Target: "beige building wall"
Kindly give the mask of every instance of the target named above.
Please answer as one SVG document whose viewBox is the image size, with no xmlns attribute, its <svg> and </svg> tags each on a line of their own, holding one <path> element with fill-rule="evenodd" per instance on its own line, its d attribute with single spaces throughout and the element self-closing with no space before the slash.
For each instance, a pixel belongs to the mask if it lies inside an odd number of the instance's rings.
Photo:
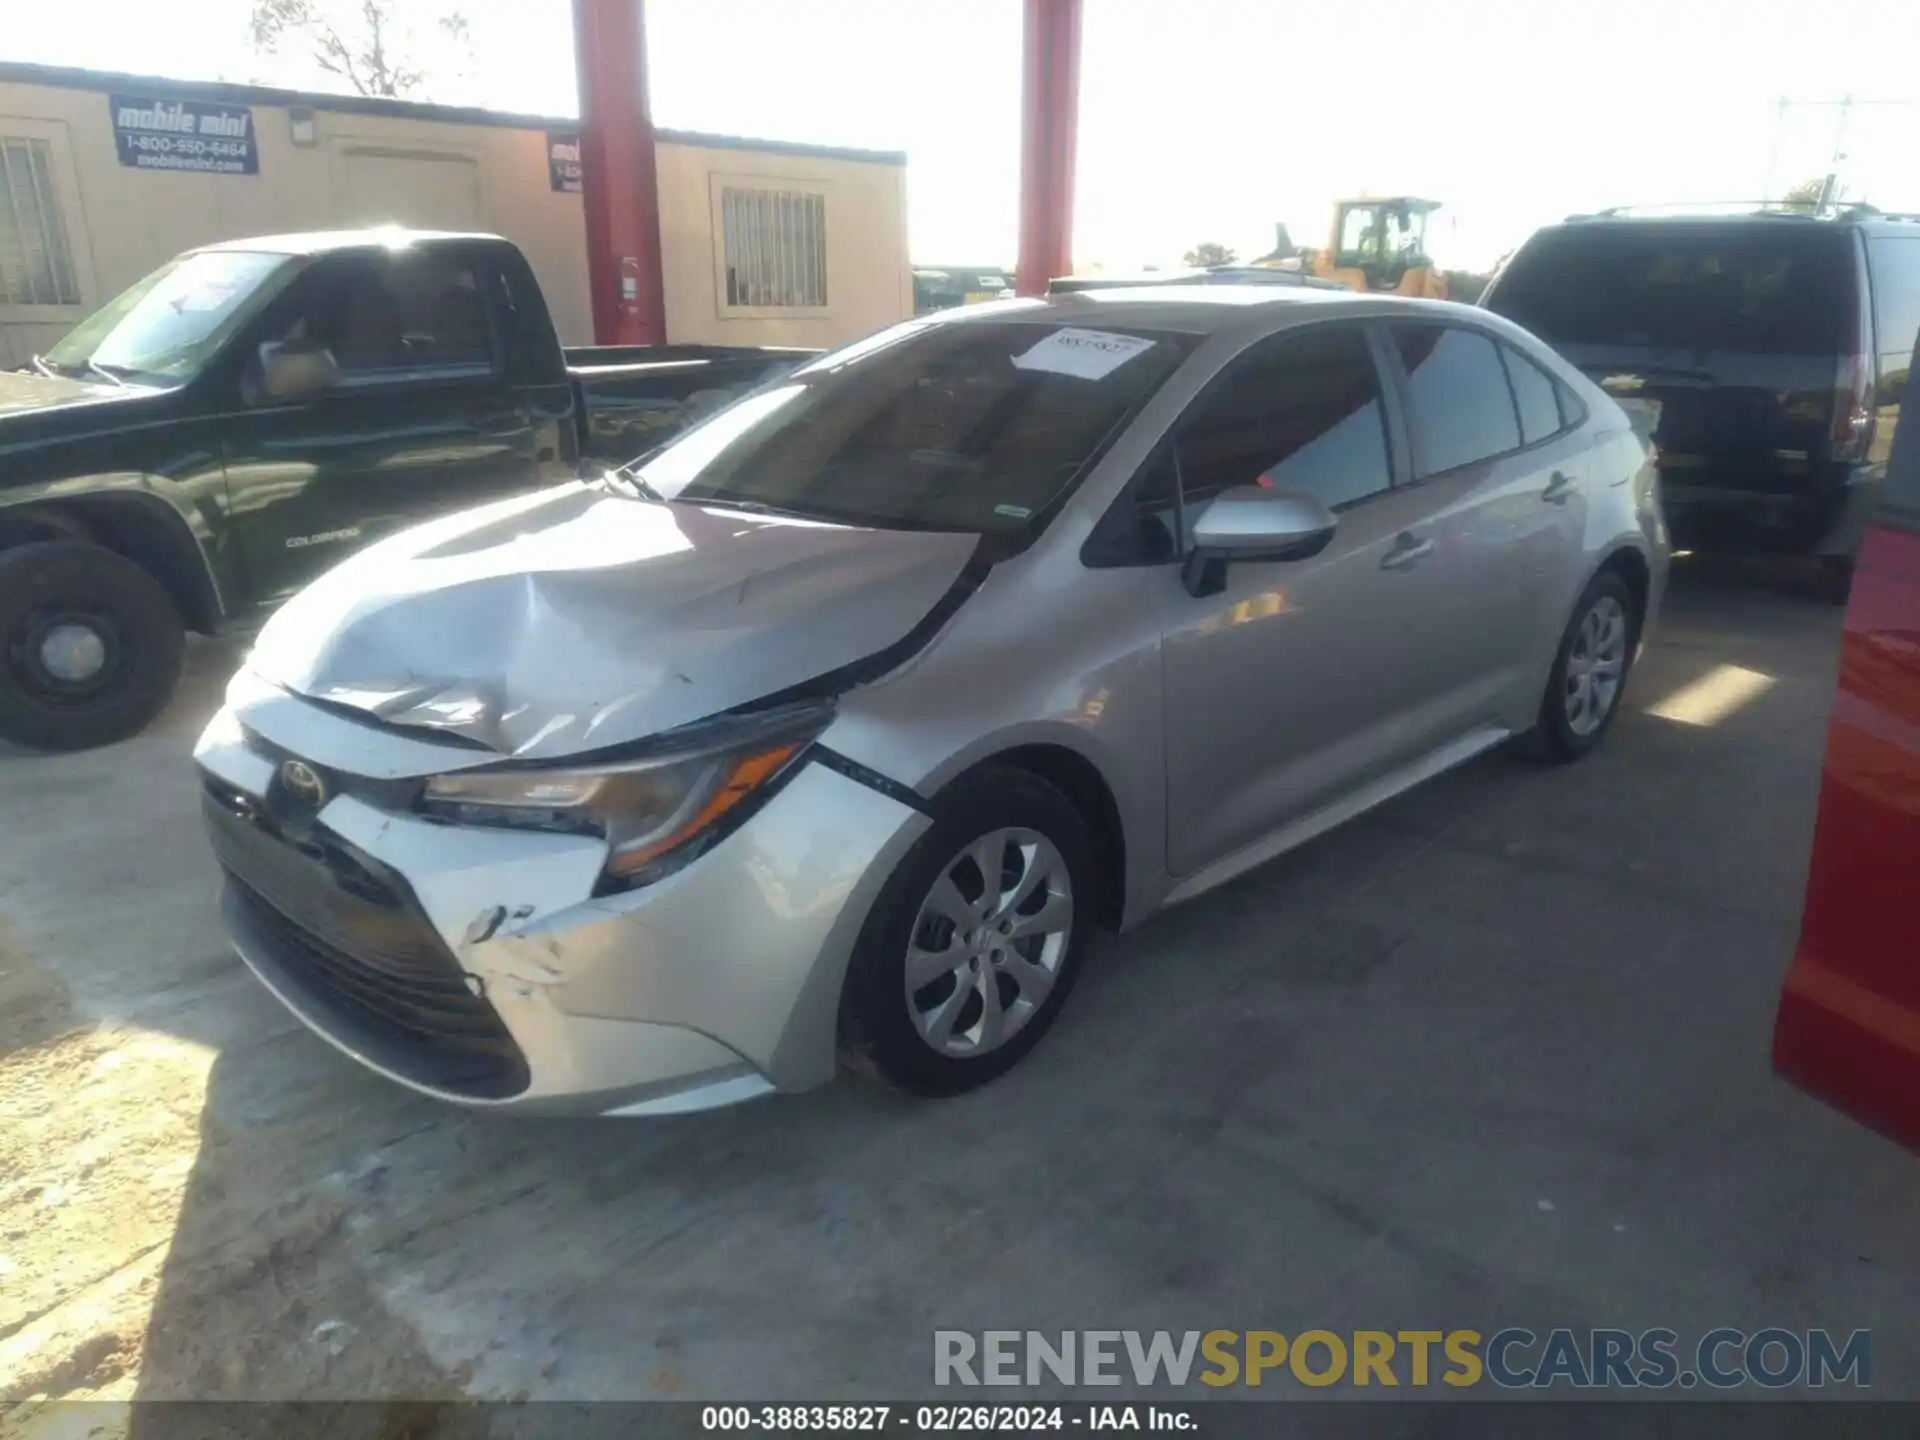
<svg viewBox="0 0 1920 1440">
<path fill-rule="evenodd" d="M 10 367 L 47 348 L 86 314 L 168 258 L 196 245 L 254 235 L 387 223 L 499 232 L 523 248 L 540 279 L 565 344 L 592 344 L 582 197 L 551 188 L 546 122 L 448 118 L 434 107 L 383 106 L 415 113 L 360 113 L 355 102 L 257 91 L 100 75 L 81 84 L 17 78 L 35 68 L 0 65 L 0 137 L 46 139 L 81 299 L 73 306 L 0 306 L 0 366 Z M 831 346 L 912 314 L 902 159 L 662 132 L 657 148 L 669 341 Z M 826 304 L 820 307 L 748 310 L 726 304 L 725 257 L 718 248 L 720 194 L 727 184 L 825 196 Z M 119 163 L 108 97 L 110 91 L 249 105 L 259 160 L 258 175 L 143 170 Z M 310 144 L 295 144 L 294 114 L 311 108 Z"/>
<path fill-rule="evenodd" d="M 913 314 L 912 279 L 907 250 L 904 165 L 857 162 L 828 156 L 663 140 L 656 148 L 661 215 L 667 330 L 674 341 L 726 344 L 775 344 L 825 347 L 853 339 Z M 722 223 L 723 195 L 728 190 L 823 196 L 825 201 L 826 291 L 824 307 L 778 309 L 728 305 Z"/>
</svg>

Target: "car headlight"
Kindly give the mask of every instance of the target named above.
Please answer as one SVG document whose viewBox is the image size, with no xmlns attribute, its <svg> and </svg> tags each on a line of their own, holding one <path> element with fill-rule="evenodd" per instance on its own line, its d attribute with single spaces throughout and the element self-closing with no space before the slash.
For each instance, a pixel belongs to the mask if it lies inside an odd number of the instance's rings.
<svg viewBox="0 0 1920 1440">
<path fill-rule="evenodd" d="M 614 890 L 650 882 L 698 855 L 736 827 L 771 794 L 833 715 L 831 706 L 809 706 L 701 723 L 665 737 L 636 758 L 570 768 L 503 768 L 458 772 L 429 779 L 420 802 L 423 813 L 454 823 L 597 835 L 610 846 L 602 886 Z"/>
</svg>

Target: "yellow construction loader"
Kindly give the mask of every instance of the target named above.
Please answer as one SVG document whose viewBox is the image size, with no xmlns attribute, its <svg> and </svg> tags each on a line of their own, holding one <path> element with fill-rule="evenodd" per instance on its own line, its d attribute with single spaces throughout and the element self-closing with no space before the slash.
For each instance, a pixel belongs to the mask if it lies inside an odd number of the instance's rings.
<svg viewBox="0 0 1920 1440">
<path fill-rule="evenodd" d="M 1335 203 L 1328 245 L 1305 258 L 1272 256 L 1260 262 L 1277 268 L 1302 269 L 1355 291 L 1443 299 L 1448 294 L 1444 274 L 1435 266 L 1427 248 L 1428 221 L 1441 202 L 1405 196 L 1348 198 Z"/>
</svg>

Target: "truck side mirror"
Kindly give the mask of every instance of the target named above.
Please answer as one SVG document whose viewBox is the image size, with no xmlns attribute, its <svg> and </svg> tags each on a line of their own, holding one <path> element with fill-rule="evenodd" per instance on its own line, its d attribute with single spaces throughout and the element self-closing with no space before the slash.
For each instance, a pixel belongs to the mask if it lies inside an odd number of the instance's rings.
<svg viewBox="0 0 1920 1440">
<path fill-rule="evenodd" d="M 307 398 L 331 388 L 339 378 L 338 366 L 330 349 L 309 339 L 282 342 L 268 341 L 259 346 L 260 381 L 259 390 L 263 399 L 270 402 L 292 401 Z"/>
</svg>

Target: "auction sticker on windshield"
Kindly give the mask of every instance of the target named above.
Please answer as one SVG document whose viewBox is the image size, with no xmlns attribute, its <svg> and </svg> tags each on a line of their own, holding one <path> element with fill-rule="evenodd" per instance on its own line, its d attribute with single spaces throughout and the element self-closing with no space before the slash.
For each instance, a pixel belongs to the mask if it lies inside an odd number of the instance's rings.
<svg viewBox="0 0 1920 1440">
<path fill-rule="evenodd" d="M 1064 326 L 1011 360 L 1015 367 L 1095 380 L 1104 378 L 1129 360 L 1153 347 L 1154 341 L 1127 335 Z"/>
</svg>

